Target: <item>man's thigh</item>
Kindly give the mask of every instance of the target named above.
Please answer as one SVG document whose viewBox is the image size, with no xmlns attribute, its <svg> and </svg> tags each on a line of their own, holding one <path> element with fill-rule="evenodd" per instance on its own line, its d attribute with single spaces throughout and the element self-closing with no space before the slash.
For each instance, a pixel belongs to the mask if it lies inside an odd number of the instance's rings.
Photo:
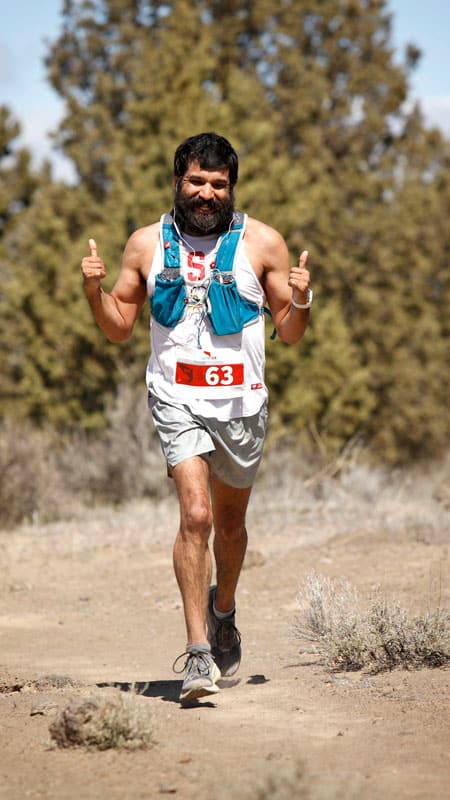
<svg viewBox="0 0 450 800">
<path fill-rule="evenodd" d="M 209 469 L 205 460 L 198 455 L 184 460 L 171 469 L 171 475 L 175 482 L 180 508 L 181 519 L 183 523 L 210 526 L 212 522 L 210 503 Z"/>
</svg>

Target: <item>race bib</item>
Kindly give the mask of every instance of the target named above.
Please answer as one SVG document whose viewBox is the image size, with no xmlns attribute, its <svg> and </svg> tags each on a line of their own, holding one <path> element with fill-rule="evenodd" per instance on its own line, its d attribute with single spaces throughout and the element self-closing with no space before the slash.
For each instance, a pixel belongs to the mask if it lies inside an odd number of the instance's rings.
<svg viewBox="0 0 450 800">
<path fill-rule="evenodd" d="M 244 368 L 243 364 L 218 364 L 214 363 L 209 365 L 183 362 L 177 362 L 175 381 L 178 384 L 200 387 L 207 387 L 241 386 L 244 382 Z"/>
<path fill-rule="evenodd" d="M 237 397 L 241 395 L 244 387 L 245 373 L 242 357 L 233 350 L 221 351 L 219 359 L 204 351 L 198 350 L 190 350 L 179 348 L 177 352 L 177 359 L 175 367 L 175 383 L 180 389 L 185 388 L 187 392 L 195 388 L 197 396 L 211 398 Z"/>
</svg>

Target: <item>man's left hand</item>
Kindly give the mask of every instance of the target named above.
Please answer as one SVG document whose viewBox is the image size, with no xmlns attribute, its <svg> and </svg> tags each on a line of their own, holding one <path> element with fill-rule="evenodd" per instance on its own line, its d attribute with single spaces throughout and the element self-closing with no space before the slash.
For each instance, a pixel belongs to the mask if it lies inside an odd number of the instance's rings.
<svg viewBox="0 0 450 800">
<path fill-rule="evenodd" d="M 304 250 L 300 256 L 298 266 L 290 269 L 288 284 L 293 290 L 293 298 L 295 302 L 302 304 L 307 302 L 307 291 L 310 286 L 310 273 L 306 267 L 308 256 L 308 251 Z"/>
</svg>

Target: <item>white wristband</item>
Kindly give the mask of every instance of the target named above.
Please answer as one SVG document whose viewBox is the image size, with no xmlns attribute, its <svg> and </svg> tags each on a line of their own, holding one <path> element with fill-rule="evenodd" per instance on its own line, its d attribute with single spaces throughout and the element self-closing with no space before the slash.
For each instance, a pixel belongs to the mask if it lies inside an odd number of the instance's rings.
<svg viewBox="0 0 450 800">
<path fill-rule="evenodd" d="M 291 299 L 291 303 L 295 308 L 300 309 L 308 309 L 311 307 L 313 299 L 313 290 L 308 288 L 307 293 L 307 302 L 304 304 L 299 304 L 295 302 L 293 298 Z"/>
</svg>

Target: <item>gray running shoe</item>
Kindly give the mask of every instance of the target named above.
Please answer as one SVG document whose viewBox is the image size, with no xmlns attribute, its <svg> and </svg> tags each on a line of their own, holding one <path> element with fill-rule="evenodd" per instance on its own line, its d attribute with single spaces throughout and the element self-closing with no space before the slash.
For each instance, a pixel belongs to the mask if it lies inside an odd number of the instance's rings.
<svg viewBox="0 0 450 800">
<path fill-rule="evenodd" d="M 214 601 L 216 593 L 216 586 L 211 586 L 209 592 L 207 623 L 208 629 L 208 640 L 210 644 L 212 655 L 221 672 L 222 676 L 231 676 L 238 670 L 241 659 L 241 635 L 235 625 L 235 611 L 228 617 L 222 620 L 217 618 L 214 613 Z"/>
<path fill-rule="evenodd" d="M 210 650 L 204 650 L 194 646 L 188 646 L 186 652 L 180 655 L 175 661 L 173 665 L 173 670 L 178 674 L 185 672 L 182 688 L 179 699 L 182 703 L 206 696 L 215 694 L 220 691 L 216 683 L 221 678 L 221 673 L 212 656 Z M 176 670 L 176 664 L 183 656 L 187 657 L 185 662 L 181 670 Z"/>
</svg>

